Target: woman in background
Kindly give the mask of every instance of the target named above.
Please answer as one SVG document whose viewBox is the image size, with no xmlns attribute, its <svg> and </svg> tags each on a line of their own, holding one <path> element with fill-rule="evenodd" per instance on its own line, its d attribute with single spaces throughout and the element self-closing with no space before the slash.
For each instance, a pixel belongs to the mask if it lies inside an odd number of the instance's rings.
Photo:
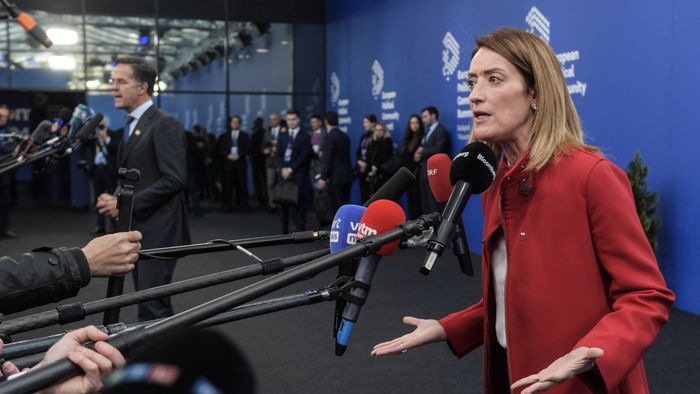
<svg viewBox="0 0 700 394">
<path fill-rule="evenodd" d="M 420 164 L 414 160 L 416 150 L 420 147 L 422 139 L 424 135 L 424 127 L 420 116 L 416 114 L 412 114 L 409 118 L 404 134 L 403 140 L 403 144 L 400 151 L 401 161 L 401 165 L 411 171 L 418 178 L 417 172 Z M 421 215 L 421 209 L 420 192 L 418 182 L 413 182 L 406 191 L 409 219 L 415 219 Z"/>
<path fill-rule="evenodd" d="M 374 126 L 378 120 L 374 114 L 368 114 L 363 119 L 363 123 L 364 131 L 359 143 L 356 155 L 356 169 L 358 176 L 361 200 L 362 205 L 368 200 L 371 194 L 370 191 L 370 186 L 367 177 L 369 172 L 367 151 L 372 138 Z"/>
</svg>

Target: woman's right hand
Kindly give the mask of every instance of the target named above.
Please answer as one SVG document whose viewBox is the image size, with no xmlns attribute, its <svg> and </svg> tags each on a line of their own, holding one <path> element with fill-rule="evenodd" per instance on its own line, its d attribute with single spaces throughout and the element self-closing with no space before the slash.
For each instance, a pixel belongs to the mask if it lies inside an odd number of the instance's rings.
<svg viewBox="0 0 700 394">
<path fill-rule="evenodd" d="M 409 316 L 403 318 L 403 324 L 411 325 L 416 327 L 414 331 L 393 340 L 381 343 L 375 346 L 371 353 L 372 356 L 395 355 L 403 353 L 411 349 L 427 344 L 446 340 L 447 336 L 444 329 L 437 320 L 429 319 L 420 319 Z"/>
</svg>

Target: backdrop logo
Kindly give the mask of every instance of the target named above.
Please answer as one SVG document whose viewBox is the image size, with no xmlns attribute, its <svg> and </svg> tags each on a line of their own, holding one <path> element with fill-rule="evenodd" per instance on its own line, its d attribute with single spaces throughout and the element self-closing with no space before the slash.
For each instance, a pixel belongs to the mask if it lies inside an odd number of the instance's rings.
<svg viewBox="0 0 700 394">
<path fill-rule="evenodd" d="M 332 72 L 330 80 L 331 88 L 331 92 L 330 99 L 332 104 L 335 105 L 337 104 L 340 94 L 340 81 L 337 74 L 334 72 Z"/>
<path fill-rule="evenodd" d="M 372 84 L 372 88 L 371 92 L 375 99 L 380 95 L 384 86 L 384 71 L 379 61 L 375 59 L 371 66 L 372 72 L 372 78 L 371 80 Z"/>
<path fill-rule="evenodd" d="M 530 26 L 529 27 L 528 31 L 537 35 L 543 39 L 548 42 L 550 41 L 550 22 L 537 8 L 533 6 L 530 10 L 525 19 L 526 23 Z"/>
<path fill-rule="evenodd" d="M 443 63 L 442 74 L 448 82 L 450 80 L 450 76 L 454 74 L 458 66 L 460 58 L 459 56 L 460 50 L 460 45 L 452 34 L 448 31 L 443 38 L 442 42 L 444 47 L 442 54 L 442 59 Z"/>
<path fill-rule="evenodd" d="M 569 94 L 573 96 L 577 94 L 585 96 L 587 89 L 587 82 L 577 79 L 576 74 L 576 66 L 581 57 L 580 51 L 576 49 L 556 53 L 557 60 L 559 61 L 563 75 L 566 81 Z M 524 19 L 529 26 L 528 31 L 538 36 L 549 43 L 550 41 L 550 21 L 544 16 L 540 10 L 533 6 Z"/>
</svg>

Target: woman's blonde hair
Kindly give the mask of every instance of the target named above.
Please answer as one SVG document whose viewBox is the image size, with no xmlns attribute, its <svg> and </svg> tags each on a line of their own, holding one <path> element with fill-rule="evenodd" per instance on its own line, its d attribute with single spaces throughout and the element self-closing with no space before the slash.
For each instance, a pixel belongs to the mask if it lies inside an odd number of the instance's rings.
<svg viewBox="0 0 700 394">
<path fill-rule="evenodd" d="M 380 126 L 383 128 L 384 132 L 384 134 L 383 139 L 390 138 L 391 138 L 391 132 L 388 128 L 385 123 L 380 120 L 377 120 L 374 125 L 372 130 L 374 133 L 374 128 L 378 127 L 376 126 Z"/>
<path fill-rule="evenodd" d="M 501 55 L 514 65 L 523 76 L 529 91 L 533 92 L 536 100 L 536 110 L 532 110 L 534 118 L 529 140 L 530 151 L 528 169 L 538 170 L 545 166 L 552 158 L 567 154 L 570 149 L 582 148 L 597 151 L 595 147 L 585 144 L 578 116 L 566 84 L 559 62 L 550 46 L 534 34 L 514 28 L 503 28 L 495 31 L 476 40 L 476 46 L 472 53 L 472 58 L 480 48 L 487 48 Z M 490 146 L 500 158 L 501 147 L 494 143 Z M 470 140 L 475 141 L 473 132 Z"/>
</svg>

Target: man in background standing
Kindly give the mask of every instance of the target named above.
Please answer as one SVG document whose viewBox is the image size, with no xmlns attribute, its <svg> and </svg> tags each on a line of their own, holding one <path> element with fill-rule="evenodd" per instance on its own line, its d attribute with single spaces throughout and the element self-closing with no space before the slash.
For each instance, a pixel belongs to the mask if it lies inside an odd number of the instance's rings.
<svg viewBox="0 0 700 394">
<path fill-rule="evenodd" d="M 143 236 L 142 245 L 143 249 L 178 245 L 190 243 L 190 239 L 185 194 L 187 169 L 185 132 L 175 118 L 156 108 L 151 99 L 155 87 L 156 73 L 155 67 L 138 57 L 126 56 L 117 59 L 112 74 L 112 92 L 116 108 L 125 110 L 127 115 L 118 157 L 119 167 L 140 170 L 140 180 L 135 187 L 132 228 L 141 232 Z M 136 291 L 172 282 L 176 259 L 159 260 L 137 264 L 133 274 Z M 158 299 L 144 302 L 138 305 L 138 320 L 143 321 L 166 317 L 174 314 L 169 296 Z M 117 197 L 105 193 L 98 197 L 97 206 L 99 212 L 113 218 L 118 216 Z"/>
<path fill-rule="evenodd" d="M 352 163 L 350 157 L 350 137 L 338 127 L 338 114 L 335 112 L 327 112 L 325 116 L 325 126 L 328 132 L 324 140 L 323 155 L 321 159 L 319 174 L 316 177 L 316 186 L 319 190 L 323 190 L 327 189 L 334 203 L 334 213 L 342 205 L 349 203 L 351 187 L 353 180 L 353 174 Z"/>
<path fill-rule="evenodd" d="M 290 215 L 298 231 L 304 231 L 306 227 L 306 213 L 312 194 L 309 171 L 312 154 L 311 139 L 309 133 L 302 131 L 300 127 L 300 117 L 296 109 L 288 109 L 285 117 L 288 129 L 287 133 L 281 133 L 278 140 L 278 147 L 276 155 L 280 178 L 285 181 L 290 180 L 296 184 L 298 189 L 297 204 L 282 204 L 282 233 L 289 233 L 289 227 Z"/>
<path fill-rule="evenodd" d="M 228 133 L 225 133 L 220 136 L 218 143 L 220 154 L 224 159 L 222 171 L 222 191 L 224 212 L 229 213 L 234 211 L 234 205 L 244 213 L 249 213 L 248 202 L 247 173 L 247 159 L 250 149 L 250 139 L 247 133 L 241 130 L 241 116 L 235 115 L 229 119 Z M 232 191 L 235 191 L 235 200 Z"/>
<path fill-rule="evenodd" d="M 115 191 L 118 181 L 118 167 L 117 158 L 119 145 L 121 141 L 121 133 L 112 133 L 108 131 L 107 119 L 106 118 L 101 121 L 97 131 L 99 135 L 95 140 L 94 144 L 86 144 L 87 156 L 87 162 L 89 166 L 88 172 L 92 183 L 93 191 L 95 197 L 99 196 L 104 193 L 111 193 Z M 93 236 L 106 233 L 105 216 L 96 212 L 96 226 L 91 233 Z M 112 221 L 112 231 L 116 230 Z"/>
<path fill-rule="evenodd" d="M 414 155 L 414 159 L 419 165 L 419 187 L 421 194 L 422 213 L 441 212 L 441 208 L 435 199 L 430 188 L 427 175 L 427 162 L 429 158 L 438 153 L 450 154 L 450 143 L 449 134 L 446 128 L 439 123 L 439 114 L 437 109 L 433 106 L 429 106 L 422 109 L 422 118 L 425 129 L 425 134 L 422 140 L 421 145 L 416 151 Z"/>
<path fill-rule="evenodd" d="M 272 189 L 276 182 L 277 175 L 276 148 L 278 139 L 281 132 L 281 123 L 279 115 L 272 113 L 269 116 L 269 122 L 268 129 L 263 142 L 263 153 L 266 157 L 266 174 L 268 197 L 268 213 L 274 213 L 277 208 L 272 199 Z"/>
</svg>

